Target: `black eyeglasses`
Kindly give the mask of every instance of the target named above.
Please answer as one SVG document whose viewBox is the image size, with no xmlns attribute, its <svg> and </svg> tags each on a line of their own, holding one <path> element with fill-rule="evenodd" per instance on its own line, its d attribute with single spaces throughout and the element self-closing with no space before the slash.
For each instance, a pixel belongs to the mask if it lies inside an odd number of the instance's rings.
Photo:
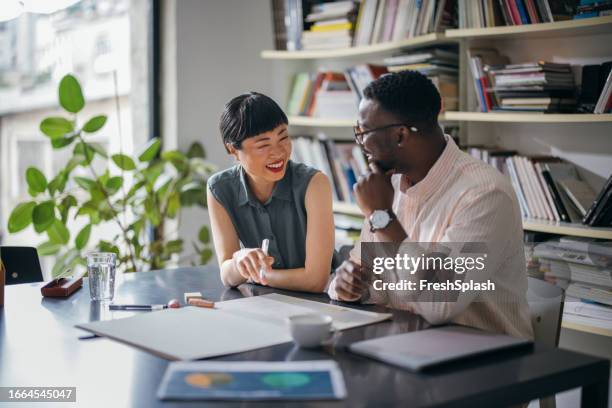
<svg viewBox="0 0 612 408">
<path fill-rule="evenodd" d="M 377 128 L 365 130 L 357 123 L 353 128 L 354 132 L 354 136 L 356 141 L 359 145 L 363 145 L 364 136 L 370 133 L 376 132 L 382 130 L 394 127 L 402 126 L 407 127 L 410 131 L 414 132 L 418 132 L 418 129 L 416 127 L 412 126 L 402 123 L 385 125 Z"/>
</svg>

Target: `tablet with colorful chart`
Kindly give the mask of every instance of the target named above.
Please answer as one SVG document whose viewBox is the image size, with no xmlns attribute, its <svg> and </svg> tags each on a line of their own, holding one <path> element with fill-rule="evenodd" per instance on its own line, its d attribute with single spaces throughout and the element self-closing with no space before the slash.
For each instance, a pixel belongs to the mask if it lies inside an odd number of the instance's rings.
<svg viewBox="0 0 612 408">
<path fill-rule="evenodd" d="M 270 362 L 203 361 L 170 363 L 160 385 L 158 397 L 164 400 L 323 400 L 342 399 L 347 395 L 342 373 L 337 364 L 331 360 L 324 361 Z"/>
</svg>

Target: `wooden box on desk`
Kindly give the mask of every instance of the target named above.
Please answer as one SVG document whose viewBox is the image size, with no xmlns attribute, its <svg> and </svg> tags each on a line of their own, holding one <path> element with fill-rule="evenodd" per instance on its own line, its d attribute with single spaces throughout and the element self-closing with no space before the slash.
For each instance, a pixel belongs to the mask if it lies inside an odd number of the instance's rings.
<svg viewBox="0 0 612 408">
<path fill-rule="evenodd" d="M 82 287 L 83 281 L 82 276 L 72 278 L 68 279 L 65 278 L 55 279 L 45 285 L 41 288 L 41 292 L 44 297 L 67 297 Z"/>
</svg>

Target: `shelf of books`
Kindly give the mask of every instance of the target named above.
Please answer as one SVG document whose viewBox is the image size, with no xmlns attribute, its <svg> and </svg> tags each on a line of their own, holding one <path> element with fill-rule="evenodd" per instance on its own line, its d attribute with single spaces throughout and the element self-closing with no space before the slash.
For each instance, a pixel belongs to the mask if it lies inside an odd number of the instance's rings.
<svg viewBox="0 0 612 408">
<path fill-rule="evenodd" d="M 475 28 L 447 29 L 445 33 L 446 38 L 469 38 L 473 39 L 482 38 L 511 38 L 523 36 L 534 38 L 588 35 L 595 35 L 599 34 L 612 33 L 612 16 L 603 16 L 584 19 L 572 20 L 544 23 Z"/>
<path fill-rule="evenodd" d="M 448 120 L 474 122 L 492 122 L 537 123 L 581 123 L 612 122 L 612 114 L 606 114 L 554 113 L 526 112 L 476 112 L 454 111 L 447 111 L 444 118 Z"/>
<path fill-rule="evenodd" d="M 524 230 L 530 231 L 547 233 L 561 235 L 568 235 L 578 237 L 583 237 L 612 240 L 612 228 L 604 227 L 591 227 L 586 225 L 575 223 L 570 223 L 550 221 L 529 219 L 523 219 L 523 226 Z"/>
<path fill-rule="evenodd" d="M 291 126 L 307 127 L 322 128 L 352 128 L 356 123 L 357 118 L 351 119 L 344 119 L 322 118 L 313 117 L 305 116 L 289 116 L 288 119 Z M 446 116 L 443 112 L 438 118 L 439 121 L 448 121 Z"/>
<path fill-rule="evenodd" d="M 566 321 L 565 318 L 562 322 L 562 328 L 588 333 L 600 335 L 610 337 L 612 337 L 612 329 L 585 324 L 578 323 L 570 321 Z"/>
<path fill-rule="evenodd" d="M 612 240 L 612 228 L 591 227 L 576 223 L 568 223 L 529 219 L 523 219 L 523 227 L 525 231 L 541 232 L 559 235 L 563 235 L 601 239 L 608 239 Z M 353 216 L 363 216 L 357 204 L 335 201 L 333 207 L 335 212 Z"/>
<path fill-rule="evenodd" d="M 265 50 L 261 52 L 261 59 L 294 60 L 324 59 L 335 58 L 362 57 L 369 57 L 377 54 L 386 53 L 403 50 L 411 48 L 431 46 L 452 42 L 454 40 L 447 40 L 443 33 L 431 33 L 420 36 L 397 41 L 386 42 L 360 46 L 330 49 L 289 51 L 285 50 Z"/>
</svg>

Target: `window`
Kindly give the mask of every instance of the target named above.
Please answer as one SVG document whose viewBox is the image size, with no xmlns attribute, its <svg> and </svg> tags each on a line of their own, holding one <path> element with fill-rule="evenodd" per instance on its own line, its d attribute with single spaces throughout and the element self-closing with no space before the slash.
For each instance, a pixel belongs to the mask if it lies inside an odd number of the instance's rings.
<svg viewBox="0 0 612 408">
<path fill-rule="evenodd" d="M 41 119 L 60 113 L 57 92 L 58 81 L 67 73 L 73 73 L 82 85 L 87 107 L 79 115 L 82 121 L 100 113 L 109 116 L 106 125 L 97 133 L 90 137 L 90 141 L 102 144 L 111 154 L 120 150 L 127 154 L 132 154 L 134 145 L 142 142 L 135 142 L 132 130 L 133 110 L 147 116 L 148 109 L 132 109 L 130 95 L 133 88 L 130 80 L 133 55 L 147 55 L 146 42 L 138 41 L 136 45 L 131 41 L 131 18 L 147 13 L 130 12 L 131 2 L 127 0 L 110 0 L 50 1 L 41 4 L 61 3 L 74 4 L 49 14 L 25 12 L 16 18 L 0 23 L 0 245 L 37 245 L 45 241 L 45 237 L 35 233 L 31 227 L 17 234 L 8 235 L 6 228 L 9 215 L 15 206 L 29 197 L 25 180 L 25 170 L 35 164 L 49 179 L 65 165 L 72 155 L 71 149 L 61 150 L 52 149 L 47 137 L 40 132 L 39 126 Z M 117 115 L 115 100 L 115 85 L 117 89 L 120 111 L 120 121 Z M 73 237 L 81 226 L 74 225 Z M 136 24 L 146 30 L 147 24 Z"/>
</svg>

